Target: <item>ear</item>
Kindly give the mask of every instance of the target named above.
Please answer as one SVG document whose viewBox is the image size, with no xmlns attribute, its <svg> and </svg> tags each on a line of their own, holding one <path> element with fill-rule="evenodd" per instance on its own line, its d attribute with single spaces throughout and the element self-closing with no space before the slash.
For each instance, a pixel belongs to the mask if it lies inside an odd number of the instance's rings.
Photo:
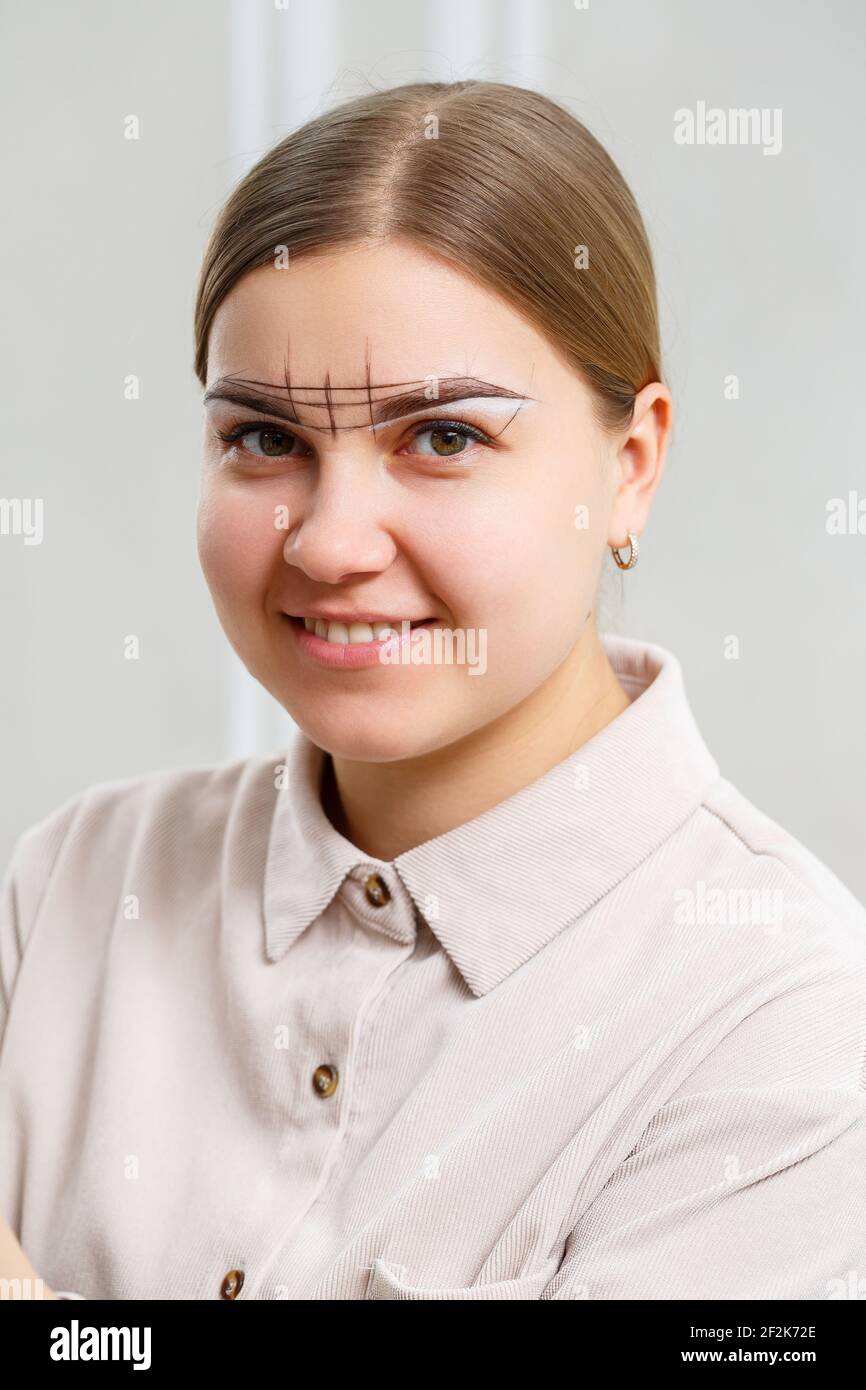
<svg viewBox="0 0 866 1390">
<path fill-rule="evenodd" d="M 661 479 L 671 430 L 673 411 L 672 399 L 668 388 L 662 382 L 653 382 L 645 386 L 636 396 L 631 423 L 617 440 L 614 451 L 617 477 L 609 526 L 608 545 L 623 547 L 627 545 L 627 532 L 639 536 L 645 529 L 655 491 Z"/>
</svg>

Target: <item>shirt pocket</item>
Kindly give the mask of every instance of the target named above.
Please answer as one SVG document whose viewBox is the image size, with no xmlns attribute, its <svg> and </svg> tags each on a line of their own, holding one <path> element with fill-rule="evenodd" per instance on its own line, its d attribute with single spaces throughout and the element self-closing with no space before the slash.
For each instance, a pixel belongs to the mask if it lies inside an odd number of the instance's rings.
<svg viewBox="0 0 866 1390">
<path fill-rule="evenodd" d="M 401 1277 L 403 1267 L 396 1262 L 375 1258 L 366 1294 L 367 1300 L 449 1300 L 537 1300 L 556 1272 L 556 1262 L 542 1270 L 501 1281 L 462 1286 L 421 1285 L 408 1283 Z"/>
</svg>

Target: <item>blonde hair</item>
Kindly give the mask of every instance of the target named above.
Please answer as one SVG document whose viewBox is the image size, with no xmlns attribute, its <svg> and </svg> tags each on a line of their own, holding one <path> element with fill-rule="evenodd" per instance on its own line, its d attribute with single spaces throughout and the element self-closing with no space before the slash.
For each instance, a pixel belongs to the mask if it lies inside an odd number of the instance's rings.
<svg viewBox="0 0 866 1390">
<path fill-rule="evenodd" d="M 220 212 L 203 257 L 195 306 L 195 373 L 205 386 L 209 331 L 219 305 L 246 270 L 274 261 L 276 247 L 287 247 L 290 257 L 371 240 L 400 237 L 452 264 L 504 298 L 552 343 L 592 390 L 600 425 L 615 430 L 629 424 L 637 391 L 661 375 L 655 275 L 644 225 L 632 194 L 612 159 L 584 125 L 552 100 L 530 89 L 484 81 L 412 83 L 352 99 L 303 125 L 269 150 L 235 187 Z"/>
</svg>

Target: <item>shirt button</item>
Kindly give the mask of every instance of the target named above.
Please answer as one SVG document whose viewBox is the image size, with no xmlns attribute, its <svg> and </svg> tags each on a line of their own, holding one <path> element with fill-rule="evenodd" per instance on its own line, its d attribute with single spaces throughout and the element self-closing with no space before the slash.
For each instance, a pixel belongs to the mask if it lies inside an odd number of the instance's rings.
<svg viewBox="0 0 866 1390">
<path fill-rule="evenodd" d="M 312 1077 L 314 1089 L 320 1097 L 328 1097 L 333 1094 L 337 1087 L 338 1081 L 338 1070 L 329 1064 L 321 1064 L 315 1070 Z"/>
<path fill-rule="evenodd" d="M 229 1300 L 235 1299 L 243 1286 L 244 1280 L 244 1272 L 241 1270 L 231 1270 L 225 1276 L 222 1282 L 220 1290 L 220 1295 L 222 1299 Z"/>
<path fill-rule="evenodd" d="M 372 873 L 365 878 L 364 883 L 365 893 L 369 902 L 376 906 L 382 906 L 390 900 L 391 895 L 386 883 L 378 873 Z"/>
</svg>

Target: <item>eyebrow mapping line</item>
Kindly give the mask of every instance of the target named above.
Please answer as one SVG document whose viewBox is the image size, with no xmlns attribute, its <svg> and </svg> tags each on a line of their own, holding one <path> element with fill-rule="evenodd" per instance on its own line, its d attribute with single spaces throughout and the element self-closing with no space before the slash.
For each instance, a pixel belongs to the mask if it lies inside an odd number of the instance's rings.
<svg viewBox="0 0 866 1390">
<path fill-rule="evenodd" d="M 287 333 L 287 342 L 286 355 L 284 363 L 284 378 L 286 389 L 288 393 L 290 406 L 293 414 L 296 414 L 294 404 L 290 379 L 289 358 L 289 336 Z M 205 400 L 208 400 L 206 395 Z"/>
<path fill-rule="evenodd" d="M 373 408 L 370 373 L 371 361 L 369 339 L 365 338 L 365 369 L 367 396 L 370 414 L 370 424 L 375 440 L 375 422 L 373 414 Z"/>
<path fill-rule="evenodd" d="M 470 385 L 490 387 L 496 394 L 531 399 L 507 388 L 486 382 L 479 378 L 465 377 L 445 377 L 438 380 L 448 382 L 464 382 Z M 237 374 L 231 374 L 218 379 L 214 386 L 234 382 L 256 386 L 274 387 L 274 383 L 251 378 L 244 378 Z M 399 386 L 411 386 L 429 382 L 430 376 L 389 383 L 379 383 L 371 389 L 376 390 Z M 368 390 L 369 382 L 356 386 L 338 386 L 331 383 L 329 389 L 333 391 L 349 391 L 364 392 Z M 300 386 L 296 384 L 294 389 L 324 392 L 325 386 L 307 385 Z"/>
<path fill-rule="evenodd" d="M 205 394 L 204 403 L 219 399 L 264 413 L 276 415 L 290 423 L 317 430 L 329 429 L 333 437 L 337 428 L 353 429 L 361 426 L 337 426 L 333 409 L 361 404 L 354 401 L 333 401 L 331 393 L 335 391 L 364 392 L 364 386 L 338 387 L 332 385 L 328 374 L 325 387 L 289 385 L 287 371 L 287 385 L 290 392 L 290 409 L 276 396 L 247 390 L 248 386 L 268 386 L 272 384 L 236 376 L 220 378 Z M 473 378 L 446 378 L 441 394 L 431 400 L 426 391 L 427 378 L 406 382 L 383 383 L 373 388 L 367 381 L 366 392 L 374 435 L 378 423 L 467 399 L 495 397 L 518 400 L 518 407 L 502 429 L 507 427 L 526 403 L 536 399 L 502 387 Z M 304 423 L 296 413 L 294 391 L 324 391 L 329 417 L 329 426 Z M 372 391 L 394 386 L 417 386 L 424 381 L 425 390 L 396 391 L 388 398 L 380 398 L 375 404 L 385 408 L 375 411 Z M 298 401 L 299 404 L 322 405 L 315 401 Z"/>
<path fill-rule="evenodd" d="M 333 412 L 330 390 L 330 375 L 328 370 L 325 377 L 325 384 L 324 388 L 329 418 L 331 436 L 335 438 L 336 428 Z"/>
</svg>

